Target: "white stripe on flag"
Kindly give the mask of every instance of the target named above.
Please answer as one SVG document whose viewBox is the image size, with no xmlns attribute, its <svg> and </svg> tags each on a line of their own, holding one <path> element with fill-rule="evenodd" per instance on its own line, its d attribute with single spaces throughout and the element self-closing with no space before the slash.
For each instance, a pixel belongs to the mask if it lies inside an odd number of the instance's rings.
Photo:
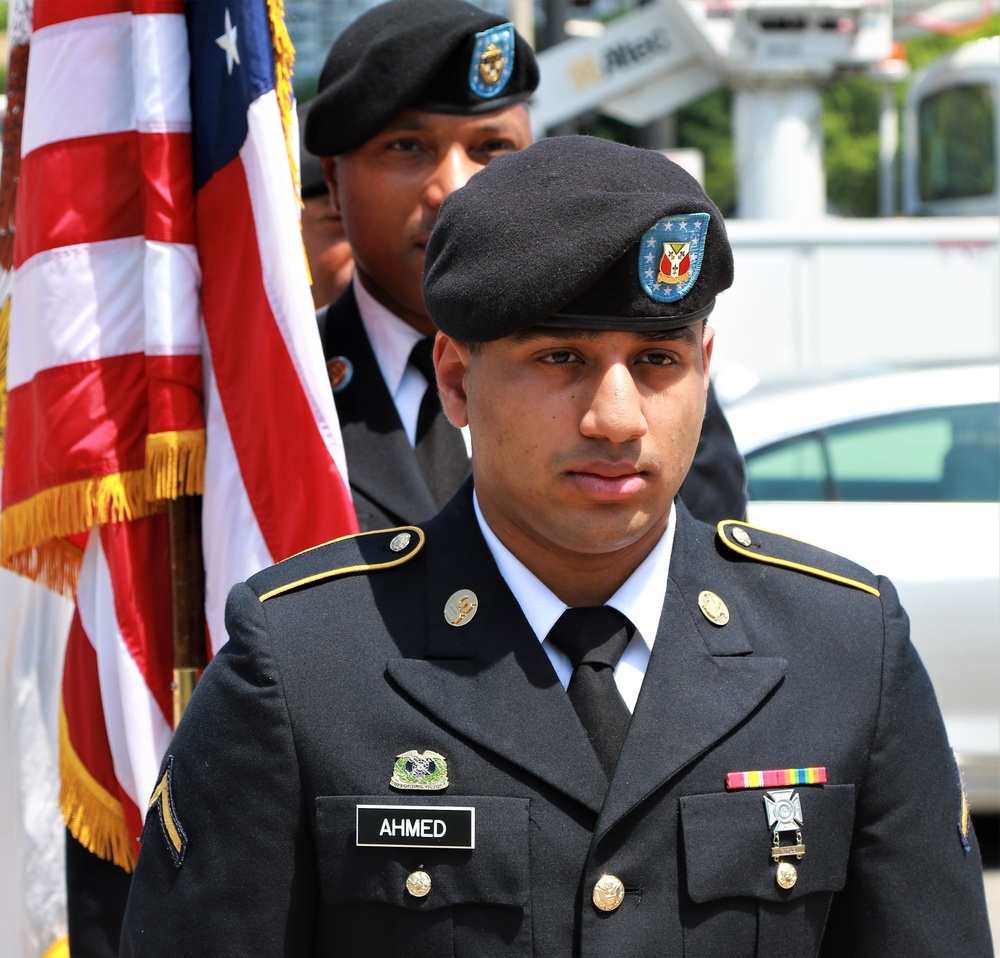
<svg viewBox="0 0 1000 958">
<path fill-rule="evenodd" d="M 214 655 L 227 641 L 224 619 L 226 598 L 231 587 L 274 562 L 261 533 L 246 491 L 218 392 L 207 342 L 204 351 L 206 421 L 209 439 L 206 456 L 202 527 L 206 584 L 206 615 Z"/>
<path fill-rule="evenodd" d="M 22 157 L 41 146 L 63 140 L 135 129 L 131 45 L 131 14 L 126 12 L 85 18 L 59 23 L 33 33 L 26 91 L 26 108 L 22 136 Z"/>
<path fill-rule="evenodd" d="M 8 390 L 31 381 L 40 371 L 70 363 L 143 352 L 144 346 L 142 310 L 144 241 L 139 236 L 124 239 L 55 249 L 34 256 L 15 273 L 8 360 Z"/>
<path fill-rule="evenodd" d="M 155 786 L 161 758 L 169 744 L 172 733 L 124 641 L 117 617 L 111 577 L 98 529 L 89 535 L 80 574 L 77 601 L 82 627 L 96 653 L 106 729 L 116 777 L 122 789 L 143 814 L 149 797 Z"/>
<path fill-rule="evenodd" d="M 133 16 L 134 60 L 137 66 L 135 80 L 135 104 L 137 127 L 142 132 L 189 132 L 191 128 L 191 112 L 188 83 L 177 83 L 177 77 L 188 77 L 190 72 L 190 60 L 187 42 L 187 30 L 183 14 L 145 14 Z"/>
<path fill-rule="evenodd" d="M 276 94 L 271 90 L 253 102 L 248 112 L 249 133 L 240 153 L 248 185 L 255 224 L 265 291 L 278 329 L 284 340 L 321 435 L 346 487 L 348 480 L 347 464 L 337 416 L 326 370 L 309 288 L 295 196 L 292 186 L 287 153 L 282 139 L 273 135 L 274 129 L 280 129 L 280 116 Z"/>
<path fill-rule="evenodd" d="M 165 354 L 172 355 L 199 354 L 201 349 L 198 291 L 201 279 L 201 272 L 196 250 L 193 245 L 147 241 L 144 265 L 145 347 L 147 355 Z"/>
</svg>

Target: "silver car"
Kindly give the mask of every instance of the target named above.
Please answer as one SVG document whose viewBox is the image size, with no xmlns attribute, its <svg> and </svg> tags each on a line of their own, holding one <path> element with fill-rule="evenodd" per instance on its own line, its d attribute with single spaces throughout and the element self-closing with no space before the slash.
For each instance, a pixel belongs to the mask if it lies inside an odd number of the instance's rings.
<svg viewBox="0 0 1000 958">
<path fill-rule="evenodd" d="M 831 375 L 815 374 L 796 383 L 760 385 L 726 408 L 734 435 L 747 460 L 750 501 L 748 515 L 750 523 L 806 541 L 844 555 L 892 579 L 911 618 L 912 636 L 933 681 L 974 812 L 1000 812 L 1000 381 L 1000 363 L 995 361 Z"/>
</svg>

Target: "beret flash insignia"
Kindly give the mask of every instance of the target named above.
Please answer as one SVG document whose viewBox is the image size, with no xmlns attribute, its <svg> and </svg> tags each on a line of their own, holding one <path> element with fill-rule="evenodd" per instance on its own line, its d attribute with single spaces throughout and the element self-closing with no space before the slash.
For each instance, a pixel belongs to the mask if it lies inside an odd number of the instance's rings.
<svg viewBox="0 0 1000 958">
<path fill-rule="evenodd" d="M 698 277 L 704 257 L 705 240 L 710 218 L 708 213 L 700 212 L 663 217 L 644 234 L 640 243 L 638 268 L 640 284 L 645 292 L 656 302 L 669 303 L 682 299 L 693 287 Z"/>
<path fill-rule="evenodd" d="M 513 72 L 514 63 L 515 39 L 514 27 L 510 22 L 489 29 L 476 34 L 469 72 L 469 85 L 472 91 L 479 96 L 488 99 L 498 96 L 504 89 Z"/>
</svg>

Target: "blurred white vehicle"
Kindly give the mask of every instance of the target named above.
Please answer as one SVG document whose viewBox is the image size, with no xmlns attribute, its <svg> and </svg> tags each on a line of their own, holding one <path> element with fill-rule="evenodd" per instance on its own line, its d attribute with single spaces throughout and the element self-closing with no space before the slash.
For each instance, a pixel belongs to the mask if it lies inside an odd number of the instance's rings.
<svg viewBox="0 0 1000 958">
<path fill-rule="evenodd" d="M 910 616 L 912 638 L 933 680 L 974 811 L 1000 811 L 1000 408 L 1000 363 L 993 361 L 799 377 L 798 381 L 758 385 L 726 410 L 734 435 L 748 462 L 750 523 L 836 551 L 892 579 Z"/>
</svg>

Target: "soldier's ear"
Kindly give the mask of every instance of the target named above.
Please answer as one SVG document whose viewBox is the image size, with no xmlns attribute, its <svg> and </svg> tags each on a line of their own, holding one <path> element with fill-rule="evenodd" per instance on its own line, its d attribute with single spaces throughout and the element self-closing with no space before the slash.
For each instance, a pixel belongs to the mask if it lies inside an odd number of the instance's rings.
<svg viewBox="0 0 1000 958">
<path fill-rule="evenodd" d="M 328 189 L 331 205 L 335 212 L 340 214 L 339 194 L 336 163 L 336 157 L 322 157 L 320 160 L 324 176 Z"/>
<path fill-rule="evenodd" d="M 438 387 L 444 412 L 451 423 L 457 427 L 462 427 L 468 424 L 468 409 L 466 389 L 466 378 L 469 365 L 470 351 L 468 346 L 438 331 L 434 346 L 434 357 Z"/>
</svg>

